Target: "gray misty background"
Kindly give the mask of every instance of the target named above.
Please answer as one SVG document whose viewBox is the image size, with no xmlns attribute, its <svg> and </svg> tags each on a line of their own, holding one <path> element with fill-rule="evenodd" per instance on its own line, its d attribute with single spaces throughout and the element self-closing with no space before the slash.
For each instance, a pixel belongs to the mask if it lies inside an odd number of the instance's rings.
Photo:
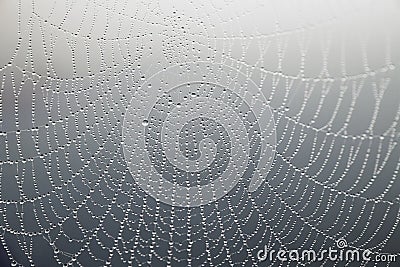
<svg viewBox="0 0 400 267">
<path fill-rule="evenodd" d="M 0 0 L 0 189 L 1 265 L 44 266 L 136 266 L 140 265 L 171 266 L 296 266 L 297 262 L 258 261 L 257 252 L 265 246 L 271 249 L 312 249 L 319 251 L 335 246 L 335 241 L 343 237 L 351 248 L 370 249 L 375 255 L 389 253 L 400 256 L 400 160 L 400 72 L 400 5 L 398 1 L 238 1 L 140 1 L 106 0 L 64 1 L 56 0 L 26 1 Z M 221 199 L 201 207 L 184 208 L 167 205 L 146 194 L 135 182 L 135 174 L 129 171 L 122 148 L 122 124 L 131 100 L 147 86 L 149 77 L 163 69 L 183 62 L 207 61 L 225 65 L 238 70 L 256 83 L 272 111 L 276 129 L 275 157 L 265 180 L 257 191 L 249 193 L 249 173 L 245 173 L 236 186 Z M 218 168 L 204 175 L 204 181 L 215 180 L 231 157 L 229 137 L 221 130 L 221 137 L 214 140 L 226 151 L 216 158 Z M 398 266 L 399 260 L 394 263 L 336 262 L 301 263 L 306 266 Z M 196 157 L 197 148 L 181 140 L 187 157 Z M 184 129 L 198 129 L 193 122 Z M 220 127 L 210 122 L 207 127 Z"/>
</svg>

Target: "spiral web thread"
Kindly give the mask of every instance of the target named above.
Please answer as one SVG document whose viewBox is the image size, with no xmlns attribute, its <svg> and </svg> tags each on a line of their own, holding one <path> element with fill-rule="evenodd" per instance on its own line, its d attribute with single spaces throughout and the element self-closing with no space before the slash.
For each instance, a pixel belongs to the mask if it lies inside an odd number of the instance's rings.
<svg viewBox="0 0 400 267">
<path fill-rule="evenodd" d="M 1 97 L 0 132 L 0 216 L 1 242 L 12 265 L 35 266 L 171 265 L 176 266 L 199 265 L 210 266 L 242 265 L 253 266 L 259 264 L 256 253 L 265 246 L 274 249 L 312 249 L 319 251 L 335 245 L 336 240 L 344 238 L 350 247 L 371 250 L 374 254 L 391 253 L 399 256 L 400 183 L 399 174 L 400 165 L 399 132 L 400 107 L 398 62 L 400 55 L 395 47 L 399 45 L 399 6 L 397 2 L 333 1 L 324 4 L 299 1 L 291 6 L 265 1 L 201 1 L 163 3 L 167 1 L 9 1 L 0 2 L 2 45 L 0 61 Z M 248 192 L 248 180 L 242 178 L 226 196 L 210 204 L 189 208 L 170 206 L 151 197 L 138 186 L 124 159 L 122 136 L 123 119 L 132 99 L 154 74 L 166 67 L 194 61 L 209 61 L 236 69 L 256 83 L 272 110 L 276 128 L 275 158 L 267 177 L 255 192 Z M 271 261 L 262 263 L 274 266 L 294 264 Z M 318 15 L 310 16 L 310 9 L 321 11 Z M 376 265 L 361 262 L 353 265 Z"/>
</svg>

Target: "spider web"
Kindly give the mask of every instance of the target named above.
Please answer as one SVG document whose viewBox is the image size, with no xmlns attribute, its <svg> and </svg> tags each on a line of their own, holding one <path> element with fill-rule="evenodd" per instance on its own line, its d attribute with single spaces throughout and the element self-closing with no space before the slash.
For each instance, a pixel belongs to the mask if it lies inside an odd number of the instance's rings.
<svg viewBox="0 0 400 267">
<path fill-rule="evenodd" d="M 396 1 L 346 1 L 277 3 L 272 1 L 169 1 L 19 1 L 0 1 L 2 33 L 0 65 L 1 98 L 0 129 L 0 215 L 1 241 L 12 265 L 35 266 L 117 266 L 158 265 L 189 266 L 258 265 L 257 252 L 265 246 L 271 249 L 311 249 L 318 251 L 334 246 L 336 240 L 344 238 L 352 248 L 369 249 L 376 255 L 391 253 L 400 256 L 398 249 L 400 229 L 399 128 L 400 112 L 399 75 L 397 67 L 399 60 L 399 7 Z M 222 198 L 206 205 L 186 208 L 168 205 L 148 195 L 135 181 L 135 174 L 130 172 L 123 151 L 123 121 L 131 101 L 148 83 L 148 79 L 165 68 L 195 61 L 206 61 L 225 65 L 237 70 L 256 83 L 272 111 L 276 129 L 275 157 L 266 179 L 255 192 L 248 192 L 248 180 L 242 179 Z M 297 263 L 273 261 L 262 263 L 271 266 L 292 265 Z M 363 266 L 376 263 L 358 262 Z M 332 265 L 325 260 L 321 265 Z"/>
</svg>

